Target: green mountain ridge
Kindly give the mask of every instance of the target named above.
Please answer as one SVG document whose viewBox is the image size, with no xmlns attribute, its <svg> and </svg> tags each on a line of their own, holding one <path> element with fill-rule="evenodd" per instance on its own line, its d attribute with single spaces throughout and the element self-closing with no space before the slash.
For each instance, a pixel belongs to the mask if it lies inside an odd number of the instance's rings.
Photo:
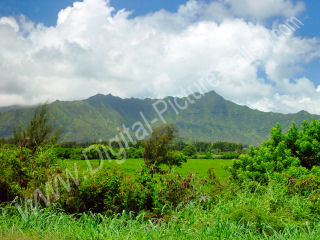
<svg viewBox="0 0 320 240">
<path fill-rule="evenodd" d="M 162 123 L 160 116 L 153 106 L 154 103 L 158 107 L 159 111 L 163 110 L 166 104 L 167 111 L 162 115 L 166 122 L 175 124 L 179 131 L 179 135 L 188 141 L 223 141 L 240 142 L 246 144 L 252 144 L 256 145 L 268 138 L 270 128 L 278 122 L 283 126 L 284 130 L 287 130 L 293 120 L 300 125 L 303 120 L 319 119 L 320 116 L 311 114 L 305 111 L 301 111 L 295 114 L 287 114 L 267 112 L 262 112 L 258 110 L 253 110 L 246 106 L 241 106 L 225 99 L 217 94 L 213 91 L 204 94 L 199 100 L 193 95 L 182 98 L 167 97 L 163 99 L 144 99 L 130 98 L 124 99 L 110 95 L 105 95 L 99 94 L 85 100 L 77 101 L 57 101 L 49 104 L 53 116 L 56 120 L 56 124 L 64 127 L 64 132 L 62 136 L 62 141 L 75 141 L 79 142 L 90 141 L 95 141 L 100 139 L 107 140 L 120 133 L 123 124 L 132 130 L 132 135 L 136 130 L 131 128 L 135 122 L 140 121 L 148 131 L 148 128 L 141 115 L 141 112 L 146 120 L 153 126 Z M 34 108 L 18 108 L 7 111 L 0 111 L 0 137 L 7 137 L 11 136 L 14 127 L 20 125 L 26 126 L 33 114 Z M 182 111 L 182 106 L 187 102 L 189 107 Z M 151 124 L 152 120 L 156 120 L 156 124 Z"/>
</svg>

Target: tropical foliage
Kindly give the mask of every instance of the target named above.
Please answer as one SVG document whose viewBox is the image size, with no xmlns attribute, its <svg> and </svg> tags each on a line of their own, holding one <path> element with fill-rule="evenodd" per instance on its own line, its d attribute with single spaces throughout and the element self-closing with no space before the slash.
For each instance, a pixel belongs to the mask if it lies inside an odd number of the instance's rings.
<svg viewBox="0 0 320 240">
<path fill-rule="evenodd" d="M 151 177 L 153 177 L 154 173 L 160 171 L 160 165 L 166 165 L 170 167 L 175 166 L 181 166 L 183 162 L 186 162 L 187 160 L 183 153 L 176 151 L 172 151 L 172 142 L 176 139 L 177 135 L 177 131 L 173 125 L 166 125 L 153 129 L 153 130 L 150 138 L 144 141 L 143 145 L 144 147 L 143 153 L 143 157 L 145 161 L 145 164 L 149 170 Z"/>
<path fill-rule="evenodd" d="M 255 147 L 251 146 L 248 154 L 241 155 L 239 160 L 235 161 L 231 170 L 233 178 L 242 182 L 249 180 L 257 181 L 263 183 L 267 183 L 272 176 L 276 173 L 288 172 L 289 173 L 298 172 L 306 174 L 311 170 L 317 171 L 318 167 L 320 164 L 320 120 L 314 120 L 310 123 L 304 121 L 300 131 L 294 122 L 287 133 L 283 133 L 280 124 L 270 130 L 271 139 L 264 142 L 261 146 Z"/>
</svg>

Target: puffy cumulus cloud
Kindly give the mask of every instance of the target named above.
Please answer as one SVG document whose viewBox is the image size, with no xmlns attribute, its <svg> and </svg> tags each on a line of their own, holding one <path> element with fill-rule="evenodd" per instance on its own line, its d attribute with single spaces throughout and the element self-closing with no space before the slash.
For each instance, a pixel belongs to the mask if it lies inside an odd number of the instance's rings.
<svg viewBox="0 0 320 240">
<path fill-rule="evenodd" d="M 295 79 L 295 73 L 300 70 L 300 66 L 320 56 L 319 49 L 319 39 L 298 38 L 291 34 L 279 35 L 257 22 L 252 22 L 232 17 L 229 7 L 221 2 L 203 3 L 192 0 L 183 5 L 174 14 L 163 10 L 139 17 L 129 18 L 130 12 L 125 10 L 115 11 L 106 0 L 85 0 L 60 11 L 55 27 L 46 27 L 40 24 L 36 25 L 23 17 L 15 18 L 0 18 L 0 105 L 21 104 L 33 104 L 42 101 L 83 99 L 98 93 L 110 93 L 123 97 L 163 97 L 169 95 L 180 96 L 189 85 L 191 90 L 196 90 L 194 82 L 205 77 L 212 78 L 207 90 L 214 90 L 226 98 L 240 104 L 266 111 L 295 112 L 304 109 L 314 113 L 320 113 L 317 104 L 320 100 L 320 92 L 308 78 Z"/>
<path fill-rule="evenodd" d="M 0 24 L 3 25 L 7 25 L 11 27 L 15 32 L 18 32 L 19 30 L 19 26 L 16 20 L 12 17 L 4 17 L 0 18 Z"/>
</svg>

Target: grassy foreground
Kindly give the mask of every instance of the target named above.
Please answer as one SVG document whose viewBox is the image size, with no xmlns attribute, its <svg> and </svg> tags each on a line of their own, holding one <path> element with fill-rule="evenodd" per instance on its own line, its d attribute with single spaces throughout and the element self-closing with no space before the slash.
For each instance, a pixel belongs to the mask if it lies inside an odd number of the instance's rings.
<svg viewBox="0 0 320 240">
<path fill-rule="evenodd" d="M 108 217 L 98 214 L 69 215 L 50 209 L 30 211 L 27 222 L 12 208 L 0 209 L 0 239 L 99 239 L 319 239 L 320 233 L 320 224 L 313 221 L 297 221 L 294 216 L 289 215 L 294 211 L 298 210 L 299 206 L 304 204 L 304 200 L 295 197 L 282 199 L 285 206 L 281 207 L 275 211 L 268 208 L 268 202 L 284 197 L 280 192 L 273 192 L 257 193 L 243 193 L 230 200 L 222 199 L 216 203 L 205 208 L 194 202 L 190 202 L 184 207 L 173 210 L 171 214 L 160 219 L 154 219 L 146 220 L 143 213 L 135 217 L 125 213 L 112 217 Z"/>
<path fill-rule="evenodd" d="M 289 194 L 284 184 L 271 180 L 270 184 L 266 186 L 260 185 L 256 186 L 254 192 L 251 185 L 240 187 L 228 184 L 216 185 L 207 185 L 207 191 L 201 192 L 191 201 L 184 205 L 179 205 L 175 208 L 165 205 L 160 217 L 153 218 L 150 212 L 141 212 L 137 217 L 125 212 L 117 215 L 110 216 L 97 213 L 67 214 L 60 210 L 53 204 L 48 208 L 35 211 L 30 210 L 25 212 L 27 216 L 27 221 L 12 207 L 0 208 L 0 239 L 81 239 L 173 239 L 244 239 L 320 239 L 320 225 L 318 216 L 310 205 L 313 195 L 301 195 L 293 193 Z M 174 170 L 182 175 L 187 175 L 192 172 L 201 177 L 206 176 L 208 168 L 214 168 L 216 175 L 226 181 L 227 175 L 225 167 L 232 164 L 232 160 L 217 160 L 195 159 L 189 161 L 180 168 Z M 143 159 L 128 159 L 124 164 L 120 165 L 106 161 L 104 167 L 113 169 L 117 165 L 124 173 L 133 174 L 142 167 Z M 73 169 L 75 162 L 80 168 L 80 172 L 85 175 L 88 170 L 86 162 L 79 160 L 66 160 L 61 162 L 61 166 Z M 92 160 L 92 165 L 98 166 L 98 160 Z"/>
<path fill-rule="evenodd" d="M 227 179 L 227 172 L 225 168 L 232 165 L 233 160 L 215 159 L 190 159 L 182 165 L 182 168 L 175 168 L 173 171 L 180 174 L 180 175 L 185 176 L 192 173 L 199 177 L 203 177 L 207 176 L 207 172 L 209 168 L 213 168 L 215 173 L 217 177 L 223 180 Z M 141 170 L 144 164 L 143 159 L 128 159 L 122 164 L 118 164 L 114 161 L 110 162 L 105 159 L 103 166 L 105 168 L 114 169 L 112 168 L 117 167 L 124 172 L 133 175 L 139 170 Z M 88 166 L 86 160 L 65 160 L 60 164 L 65 168 L 73 169 L 75 162 L 80 168 L 80 172 L 88 171 Z M 97 167 L 99 164 L 99 160 L 89 160 L 93 167 Z"/>
</svg>

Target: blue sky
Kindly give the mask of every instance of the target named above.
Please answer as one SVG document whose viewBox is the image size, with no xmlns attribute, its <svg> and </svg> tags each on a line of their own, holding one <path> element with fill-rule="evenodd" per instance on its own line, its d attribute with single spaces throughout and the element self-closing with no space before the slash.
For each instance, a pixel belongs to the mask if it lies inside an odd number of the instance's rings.
<svg viewBox="0 0 320 240">
<path fill-rule="evenodd" d="M 72 5 L 74 1 L 72 0 L 2 0 L 0 3 L 0 14 L 4 16 L 9 15 L 14 15 L 23 14 L 27 16 L 31 19 L 36 22 L 41 22 L 48 26 L 55 25 L 57 18 L 57 14 L 61 9 Z M 186 2 L 185 0 L 112 0 L 111 3 L 116 9 L 120 9 L 125 8 L 134 11 L 132 16 L 142 15 L 162 9 L 165 9 L 169 11 L 177 11 L 178 6 Z"/>
<path fill-rule="evenodd" d="M 23 14 L 35 22 L 41 22 L 48 26 L 56 25 L 57 15 L 60 10 L 73 4 L 74 0 L 1 0 L 0 5 L 0 16 L 16 15 Z M 118 10 L 124 8 L 133 11 L 132 17 L 142 15 L 162 9 L 173 12 L 176 11 L 180 4 L 184 4 L 187 0 L 111 0 L 111 5 Z M 305 2 L 307 9 L 307 11 L 300 15 L 301 19 L 305 25 L 296 33 L 306 36 L 313 37 L 319 35 L 320 17 L 319 11 L 320 11 L 320 0 L 309 0 Z"/>
<path fill-rule="evenodd" d="M 73 0 L 0 0 L 0 35 L 3 40 L 0 44 L 0 58 L 7 63 L 0 67 L 0 105 L 23 104 L 32 104 L 46 100 L 69 100 L 85 98 L 97 93 L 110 93 L 124 97 L 162 97 L 168 95 L 180 95 L 181 84 L 185 85 L 211 71 L 217 71 L 224 79 L 211 88 L 224 97 L 237 103 L 265 111 L 290 112 L 305 110 L 315 113 L 320 113 L 320 38 L 320 0 L 188 0 L 111 0 L 109 4 L 101 0 L 85 0 L 84 5 L 73 7 Z M 272 31 L 294 15 L 304 24 L 287 39 L 272 40 Z M 244 59 L 238 63 L 233 63 L 243 49 L 256 59 Z M 123 9 L 134 12 L 129 16 L 121 14 L 116 15 L 118 10 Z M 27 90 L 20 87 L 26 83 L 33 87 Z M 112 7 L 116 9 L 110 16 L 108 12 Z M 63 13 L 57 25 L 59 11 Z M 69 12 L 63 10 L 67 7 L 71 7 Z M 19 15 L 24 15 L 27 19 L 21 19 Z M 158 12 L 163 8 L 168 12 Z M 171 64 L 165 65 L 168 60 Z"/>
</svg>

